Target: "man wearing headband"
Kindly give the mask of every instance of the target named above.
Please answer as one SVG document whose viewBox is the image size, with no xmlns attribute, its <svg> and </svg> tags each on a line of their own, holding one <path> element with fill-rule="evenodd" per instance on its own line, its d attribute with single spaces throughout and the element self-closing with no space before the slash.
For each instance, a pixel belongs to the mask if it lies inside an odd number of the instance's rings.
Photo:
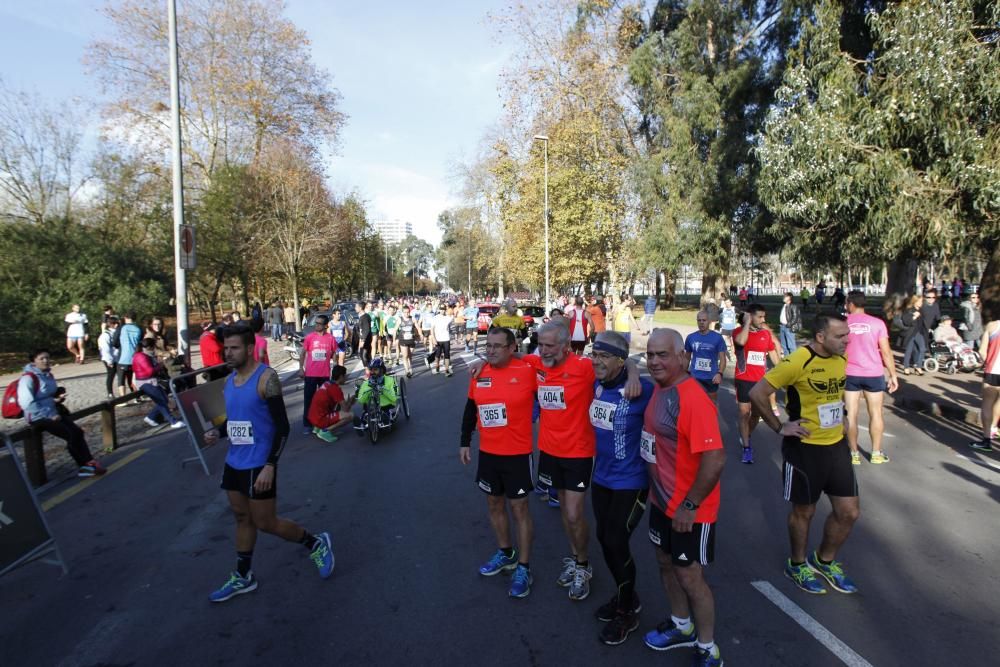
<svg viewBox="0 0 1000 667">
<path fill-rule="evenodd" d="M 705 310 L 698 312 L 696 318 L 698 329 L 687 336 L 684 346 L 688 371 L 701 385 L 712 399 L 716 401 L 719 387 L 722 381 L 728 355 L 727 345 L 722 335 L 709 329 L 710 319 Z"/>
<path fill-rule="evenodd" d="M 639 454 L 644 412 L 653 392 L 653 383 L 641 378 L 642 395 L 633 399 L 623 396 L 627 376 L 625 365 L 628 355 L 628 342 L 618 333 L 605 331 L 597 334 L 590 354 L 596 379 L 593 399 L 590 406 L 590 420 L 596 436 L 596 452 L 592 486 L 592 503 L 598 540 L 601 545 L 605 561 L 618 587 L 610 600 L 596 611 L 597 620 L 606 622 L 598 637 L 607 645 L 621 645 L 638 626 L 639 599 L 635 592 L 636 569 L 629 545 L 631 535 L 643 515 L 648 491 L 648 476 L 645 463 Z"/>
</svg>

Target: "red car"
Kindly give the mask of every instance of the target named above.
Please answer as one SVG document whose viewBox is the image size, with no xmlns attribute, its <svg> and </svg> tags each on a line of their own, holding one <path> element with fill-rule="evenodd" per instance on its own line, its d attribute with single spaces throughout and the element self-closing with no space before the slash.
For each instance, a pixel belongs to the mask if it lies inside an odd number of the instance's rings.
<svg viewBox="0 0 1000 667">
<path fill-rule="evenodd" d="M 487 332 L 491 324 L 493 317 L 500 311 L 500 305 L 491 303 L 476 304 L 479 310 L 478 321 L 478 329 L 479 333 L 484 334 Z"/>
</svg>

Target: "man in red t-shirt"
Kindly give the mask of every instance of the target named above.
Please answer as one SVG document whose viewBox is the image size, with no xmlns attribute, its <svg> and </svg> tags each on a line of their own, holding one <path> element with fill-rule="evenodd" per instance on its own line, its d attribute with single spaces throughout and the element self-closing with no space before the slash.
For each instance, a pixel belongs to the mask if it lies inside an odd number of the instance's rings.
<svg viewBox="0 0 1000 667">
<path fill-rule="evenodd" d="M 733 341 L 736 354 L 735 387 L 739 413 L 740 446 L 743 448 L 741 462 L 745 464 L 753 464 L 753 451 L 751 443 L 751 434 L 761 417 L 752 406 L 750 399 L 750 391 L 757 382 L 764 377 L 767 370 L 767 358 L 775 366 L 779 363 L 778 344 L 773 333 L 765 323 L 766 312 L 761 304 L 750 304 L 743 314 L 742 324 L 733 331 Z"/>
<path fill-rule="evenodd" d="M 720 501 L 720 479 L 725 459 L 716 406 L 697 382 L 686 373 L 684 342 L 677 330 L 656 329 L 647 341 L 647 369 L 658 386 L 645 411 L 640 453 L 650 466 L 650 509 L 649 536 L 654 545 L 663 583 L 671 604 L 671 618 L 645 635 L 645 643 L 656 651 L 694 645 L 699 654 L 696 664 L 722 665 L 719 648 L 714 643 L 714 597 L 703 576 L 703 568 L 714 559 L 715 527 Z M 692 611 L 697 629 L 691 619 Z"/>
<path fill-rule="evenodd" d="M 532 416 L 536 387 L 536 375 L 532 366 L 513 357 L 517 347 L 513 332 L 505 328 L 490 328 L 485 339 L 487 365 L 470 379 L 468 398 L 463 419 L 460 446 L 460 461 L 466 466 L 470 461 L 472 432 L 478 428 L 480 449 L 476 481 L 480 489 L 486 493 L 490 520 L 498 545 L 498 551 L 478 569 L 482 576 L 492 576 L 504 571 L 513 570 L 509 592 L 510 597 L 523 598 L 529 594 L 532 581 L 529 561 L 533 532 L 533 527 L 528 505 L 529 492 L 532 488 Z M 519 550 L 513 547 L 507 504 L 517 524 Z"/>
<path fill-rule="evenodd" d="M 224 364 L 221 342 L 217 338 L 217 333 L 218 327 L 210 320 L 206 320 L 202 323 L 203 331 L 199 339 L 199 348 L 202 359 L 202 367 L 206 369 Z M 220 368 L 220 369 L 206 373 L 209 381 L 221 378 L 227 376 L 230 371 L 228 368 Z"/>
<path fill-rule="evenodd" d="M 342 385 L 346 380 L 347 370 L 344 366 L 335 365 L 331 371 L 330 380 L 322 385 L 315 393 L 308 409 L 308 418 L 313 427 L 313 433 L 320 439 L 330 443 L 335 442 L 337 438 L 332 431 L 354 420 L 350 410 L 354 397 L 345 400 Z"/>
</svg>

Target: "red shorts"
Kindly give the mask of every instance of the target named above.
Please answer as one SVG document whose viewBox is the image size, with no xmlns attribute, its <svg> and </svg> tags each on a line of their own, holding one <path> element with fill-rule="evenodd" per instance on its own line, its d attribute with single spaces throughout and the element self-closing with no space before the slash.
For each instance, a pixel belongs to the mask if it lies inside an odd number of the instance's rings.
<svg viewBox="0 0 1000 667">
<path fill-rule="evenodd" d="M 341 418 L 339 412 L 333 412 L 333 413 L 322 415 L 318 420 L 311 416 L 310 417 L 310 422 L 314 427 L 323 428 L 328 428 L 337 423 Z"/>
</svg>

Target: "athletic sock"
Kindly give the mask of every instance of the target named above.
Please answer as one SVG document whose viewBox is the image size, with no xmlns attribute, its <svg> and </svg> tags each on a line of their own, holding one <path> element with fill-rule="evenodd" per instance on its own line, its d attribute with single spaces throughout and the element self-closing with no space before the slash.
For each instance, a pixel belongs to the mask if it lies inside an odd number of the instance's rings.
<svg viewBox="0 0 1000 667">
<path fill-rule="evenodd" d="M 703 643 L 699 640 L 697 643 L 698 648 L 706 651 L 710 653 L 713 657 L 717 657 L 717 648 L 715 642 L 713 641 L 707 643 Z"/>
<path fill-rule="evenodd" d="M 251 570 L 253 551 L 237 551 L 237 572 L 242 578 L 247 578 Z"/>
<path fill-rule="evenodd" d="M 519 562 L 518 564 L 523 567 L 527 570 L 530 570 L 530 566 L 528 562 Z"/>
<path fill-rule="evenodd" d="M 514 547 L 509 547 L 507 548 L 500 548 L 501 552 L 503 553 L 505 557 L 509 558 L 513 557 L 516 552 Z"/>
<path fill-rule="evenodd" d="M 690 617 L 680 618 L 672 615 L 671 619 L 675 627 L 682 632 L 686 633 L 690 630 L 692 625 Z"/>
<path fill-rule="evenodd" d="M 589 565 L 589 561 L 577 561 L 576 564 L 578 568 L 587 568 Z"/>
<path fill-rule="evenodd" d="M 299 543 L 305 546 L 310 552 L 314 550 L 320 544 L 320 540 L 315 536 L 308 533 L 308 531 L 303 530 L 303 534 L 299 541 Z"/>
<path fill-rule="evenodd" d="M 789 560 L 789 564 L 790 563 L 792 567 L 799 567 L 805 564 L 805 561 L 800 562 L 796 562 Z"/>
<path fill-rule="evenodd" d="M 834 561 L 828 561 L 824 560 L 818 556 L 817 552 L 816 557 L 818 562 L 823 565 L 828 566 Z"/>
</svg>

